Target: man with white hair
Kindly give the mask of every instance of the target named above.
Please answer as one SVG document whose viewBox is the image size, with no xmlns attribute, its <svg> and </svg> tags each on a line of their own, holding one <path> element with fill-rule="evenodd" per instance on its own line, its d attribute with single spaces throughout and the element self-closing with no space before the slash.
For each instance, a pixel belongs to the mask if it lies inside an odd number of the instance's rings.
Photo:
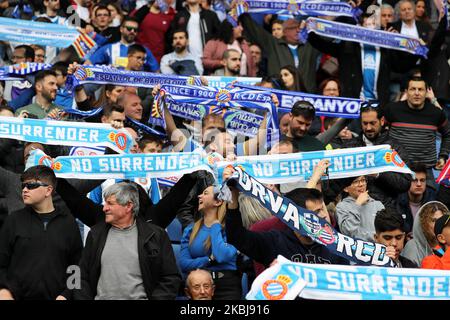
<svg viewBox="0 0 450 320">
<path fill-rule="evenodd" d="M 145 221 L 138 216 L 139 208 L 139 188 L 135 183 L 121 182 L 107 188 L 104 192 L 105 203 L 103 209 L 105 220 L 94 226 L 89 233 L 80 263 L 81 273 L 81 288 L 74 291 L 74 298 L 78 300 L 152 300 L 156 299 L 173 300 L 177 294 L 181 278 L 179 274 L 170 241 L 165 231 L 161 228 Z"/>
</svg>

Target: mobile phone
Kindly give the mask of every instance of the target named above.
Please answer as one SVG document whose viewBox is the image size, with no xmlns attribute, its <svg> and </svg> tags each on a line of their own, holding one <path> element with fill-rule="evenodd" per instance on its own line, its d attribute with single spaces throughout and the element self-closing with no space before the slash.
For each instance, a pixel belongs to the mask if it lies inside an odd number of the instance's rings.
<svg viewBox="0 0 450 320">
<path fill-rule="evenodd" d="M 35 114 L 28 113 L 28 114 L 27 118 L 32 119 L 38 119 L 38 116 L 34 115 Z"/>
</svg>

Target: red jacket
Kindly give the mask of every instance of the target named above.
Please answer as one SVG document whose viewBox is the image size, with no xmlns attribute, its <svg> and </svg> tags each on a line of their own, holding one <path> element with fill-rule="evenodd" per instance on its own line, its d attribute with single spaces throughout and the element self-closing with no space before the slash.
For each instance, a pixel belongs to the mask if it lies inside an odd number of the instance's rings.
<svg viewBox="0 0 450 320">
<path fill-rule="evenodd" d="M 221 63 L 223 54 L 228 48 L 227 44 L 220 40 L 216 40 L 212 39 L 207 42 L 204 48 L 202 60 L 206 75 L 214 72 L 215 70 L 223 67 Z M 256 67 L 253 62 L 253 59 L 251 55 L 249 46 L 247 42 L 243 41 L 241 44 L 241 50 L 246 54 L 247 58 L 247 76 L 252 77 L 256 77 Z"/>
</svg>

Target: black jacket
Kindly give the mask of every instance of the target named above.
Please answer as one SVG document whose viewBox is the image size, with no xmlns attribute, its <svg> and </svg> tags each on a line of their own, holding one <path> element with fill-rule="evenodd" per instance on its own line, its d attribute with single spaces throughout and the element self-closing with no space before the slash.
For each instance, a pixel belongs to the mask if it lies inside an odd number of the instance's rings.
<svg viewBox="0 0 450 320">
<path fill-rule="evenodd" d="M 414 262 L 400 255 L 399 258 L 400 263 L 402 268 L 420 268 Z"/>
<path fill-rule="evenodd" d="M 172 221 L 187 197 L 191 189 L 193 189 L 196 182 L 195 174 L 185 174 L 176 184 L 165 197 L 164 197 L 154 206 L 148 196 L 145 192 L 139 194 L 139 216 L 146 221 L 150 221 L 154 224 L 162 228 L 166 228 Z M 102 209 L 103 206 L 94 202 L 82 194 L 64 179 L 58 179 L 56 191 L 65 202 L 73 215 L 86 225 L 90 227 L 105 220 L 105 215 Z"/>
<path fill-rule="evenodd" d="M 306 246 L 300 242 L 291 229 L 287 229 L 282 231 L 276 230 L 265 232 L 255 232 L 249 231 L 243 227 L 239 209 L 228 209 L 226 217 L 226 232 L 228 243 L 233 245 L 240 251 L 252 259 L 268 267 L 277 256 L 281 255 L 294 262 L 328 264 L 334 264 L 349 265 L 348 260 L 333 254 L 324 246 L 317 243 Z"/>
<path fill-rule="evenodd" d="M 402 173 L 392 172 L 385 172 L 379 174 L 378 178 L 369 177 L 369 182 L 368 187 L 369 193 L 374 199 L 382 202 L 385 207 L 396 209 L 396 200 L 399 194 L 406 192 L 409 190 L 412 179 L 411 175 Z M 408 164 L 408 155 L 405 149 L 395 140 L 389 137 L 389 131 L 382 131 L 378 137 L 373 142 L 374 145 L 390 144 L 393 149 L 397 151 L 402 160 Z M 365 145 L 362 139 L 363 135 L 361 135 L 361 143 Z"/>
<path fill-rule="evenodd" d="M 413 230 L 413 224 L 414 220 L 409 203 L 408 191 L 399 195 L 397 199 L 397 212 L 401 214 L 405 221 L 404 229 L 407 234 Z M 428 187 L 425 190 L 421 204 L 422 205 L 430 201 L 435 200 L 436 196 L 436 192 Z"/>
<path fill-rule="evenodd" d="M 328 54 L 337 58 L 339 62 L 339 79 L 342 85 L 341 96 L 355 98 L 359 98 L 363 82 L 363 76 L 361 56 L 361 46 L 358 42 L 341 41 L 338 43 L 328 41 L 311 32 L 308 37 L 308 41 L 315 48 L 324 53 Z M 406 72 L 413 66 L 418 59 L 418 57 L 404 52 L 380 48 L 380 52 L 381 56 L 380 61 L 379 72 L 376 87 L 377 85 L 378 100 L 383 104 L 389 102 L 389 95 L 390 73 L 393 71 L 401 73 Z"/>
<path fill-rule="evenodd" d="M 153 300 L 173 300 L 177 295 L 181 280 L 169 238 L 164 230 L 150 223 L 148 223 L 138 217 L 136 221 L 138 233 L 138 254 L 143 283 L 148 299 Z M 88 236 L 80 263 L 81 273 L 81 288 L 74 291 L 73 297 L 77 300 L 93 300 L 97 294 L 97 286 L 101 271 L 101 257 L 111 225 L 101 222 L 92 228 Z"/>
<path fill-rule="evenodd" d="M 81 254 L 82 242 L 77 223 L 71 215 L 56 206 L 56 214 L 45 227 L 37 212 L 27 207 L 11 214 L 6 220 L 0 232 L 0 288 L 8 288 L 16 299 L 53 300 L 61 294 L 70 299 L 70 293 L 66 287 L 66 278 L 71 275 L 65 272 L 69 265 L 78 265 Z"/>
<path fill-rule="evenodd" d="M 200 22 L 201 40 L 204 47 L 207 42 L 217 35 L 220 26 L 220 22 L 215 12 L 210 10 L 200 9 Z M 191 15 L 187 8 L 184 8 L 178 12 L 172 22 L 169 31 L 169 39 L 172 39 L 173 33 L 178 29 L 183 29 L 187 30 L 188 23 Z"/>
<path fill-rule="evenodd" d="M 433 29 L 431 25 L 427 23 L 420 21 L 415 20 L 415 22 L 419 37 L 421 39 L 426 43 L 430 43 L 433 33 Z M 402 24 L 402 20 L 399 20 L 392 24 L 392 27 L 400 33 L 401 33 Z"/>
</svg>

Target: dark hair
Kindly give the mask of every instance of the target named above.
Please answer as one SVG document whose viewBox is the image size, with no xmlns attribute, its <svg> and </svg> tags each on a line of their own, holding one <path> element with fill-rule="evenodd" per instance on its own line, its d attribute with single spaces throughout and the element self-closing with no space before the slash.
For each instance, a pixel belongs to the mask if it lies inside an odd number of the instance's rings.
<svg viewBox="0 0 450 320">
<path fill-rule="evenodd" d="M 139 44 L 134 44 L 128 47 L 127 55 L 129 56 L 137 52 L 143 53 L 146 54 L 146 48 Z"/>
<path fill-rule="evenodd" d="M 418 172 L 427 174 L 427 169 L 425 165 L 425 164 L 418 162 L 414 162 L 410 164 L 409 167 L 413 172 Z"/>
<path fill-rule="evenodd" d="M 151 143 L 155 143 L 155 144 L 163 146 L 164 145 L 163 141 L 159 138 L 154 136 L 146 135 L 144 139 L 141 139 L 138 143 L 139 148 L 142 150 L 144 149 L 147 144 Z"/>
<path fill-rule="evenodd" d="M 398 212 L 388 207 L 377 212 L 374 222 L 375 228 L 376 233 L 391 231 L 398 229 L 405 233 L 404 223 L 404 219 Z"/>
<path fill-rule="evenodd" d="M 305 87 L 303 79 L 300 73 L 297 68 L 291 65 L 287 65 L 280 68 L 280 80 L 281 78 L 281 70 L 284 69 L 288 71 L 288 72 L 292 74 L 294 81 L 294 86 L 293 91 L 302 92 L 306 92 L 306 87 Z M 283 89 L 288 90 L 288 89 L 283 82 L 284 81 L 280 81 Z"/>
<path fill-rule="evenodd" d="M 285 194 L 286 197 L 293 201 L 296 205 L 306 208 L 306 201 L 323 201 L 323 193 L 316 189 L 304 188 L 297 188 Z"/>
<path fill-rule="evenodd" d="M 309 102 L 307 101 L 302 100 L 295 102 L 291 110 L 291 113 L 293 117 L 302 116 L 307 120 L 312 120 L 315 116 L 315 109 L 313 105 Z"/>
<path fill-rule="evenodd" d="M 424 78 L 415 76 L 411 76 L 408 80 L 407 83 L 407 85 L 406 89 L 410 88 L 409 87 L 410 82 L 413 81 L 417 81 L 424 82 L 425 84 L 426 89 L 428 89 L 428 84 Z"/>
<path fill-rule="evenodd" d="M 103 114 L 106 118 L 107 117 L 111 116 L 112 112 L 115 112 L 124 113 L 124 107 L 116 103 L 108 103 L 103 106 Z"/>
<path fill-rule="evenodd" d="M 279 24 L 283 26 L 284 21 L 283 23 L 283 21 L 278 19 L 274 19 L 274 20 L 270 22 L 270 26 L 272 30 L 274 24 Z"/>
<path fill-rule="evenodd" d="M 57 71 L 62 72 L 60 73 L 64 76 L 67 76 L 69 64 L 63 61 L 59 61 L 54 64 L 53 65 L 51 69 L 52 70 L 56 72 Z"/>
<path fill-rule="evenodd" d="M 94 11 L 94 14 L 96 17 L 98 10 L 107 10 L 109 14 L 110 17 L 111 15 L 111 13 L 107 6 L 103 4 L 99 4 L 99 6 L 98 4 Z"/>
<path fill-rule="evenodd" d="M 46 76 L 52 76 L 56 77 L 56 73 L 52 70 L 51 69 L 49 70 L 43 70 L 38 72 L 35 77 L 35 83 L 37 83 L 44 80 Z"/>
<path fill-rule="evenodd" d="M 376 112 L 377 114 L 377 118 L 380 119 L 381 119 L 383 115 L 382 108 L 373 106 L 370 102 L 365 103 L 367 104 L 361 105 L 360 112 L 360 118 L 362 113 L 371 112 Z"/>
<path fill-rule="evenodd" d="M 341 86 L 340 82 L 337 78 L 331 77 L 322 81 L 319 86 L 319 94 L 322 95 L 323 93 L 324 88 L 326 87 L 328 83 L 332 81 L 335 82 L 336 82 L 338 89 L 340 95 L 341 91 Z"/>
<path fill-rule="evenodd" d="M 29 180 L 37 180 L 45 183 L 51 185 L 55 190 L 57 181 L 53 170 L 50 168 L 46 166 L 42 165 L 38 165 L 29 168 L 24 172 L 21 175 L 21 182 L 23 182 Z"/>
<path fill-rule="evenodd" d="M 181 33 L 181 32 L 185 34 L 186 39 L 189 39 L 189 35 L 186 29 L 184 28 L 180 28 L 176 29 L 172 34 L 172 38 L 173 40 L 173 36 L 176 34 L 174 33 Z"/>
<path fill-rule="evenodd" d="M 124 27 L 125 23 L 128 22 L 135 22 L 139 27 L 139 22 L 136 18 L 128 16 L 124 17 L 120 26 L 120 27 Z"/>
<path fill-rule="evenodd" d="M 48 23 L 52 23 L 50 19 L 46 17 L 42 16 L 43 17 L 39 17 L 34 20 L 36 22 Z"/>
<path fill-rule="evenodd" d="M 227 44 L 231 44 L 233 41 L 233 25 L 229 22 L 230 21 L 224 20 L 220 25 L 215 38 L 216 40 L 220 40 Z"/>
<path fill-rule="evenodd" d="M 27 45 L 20 45 L 16 47 L 15 46 L 14 50 L 19 49 L 24 49 L 24 55 L 25 59 L 31 59 L 29 60 L 34 61 L 35 55 L 34 50 L 31 46 Z"/>
<path fill-rule="evenodd" d="M 0 112 L 4 110 L 7 110 L 13 113 L 14 115 L 14 109 L 11 107 L 7 105 L 0 104 Z"/>
</svg>

